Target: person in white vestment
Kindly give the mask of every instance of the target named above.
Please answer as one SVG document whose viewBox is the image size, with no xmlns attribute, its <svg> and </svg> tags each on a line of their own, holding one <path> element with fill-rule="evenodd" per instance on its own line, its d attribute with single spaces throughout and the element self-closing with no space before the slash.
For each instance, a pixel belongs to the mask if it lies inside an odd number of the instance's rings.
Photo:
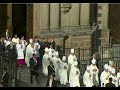
<svg viewBox="0 0 120 90">
<path fill-rule="evenodd" d="M 19 39 L 17 35 L 15 35 L 14 38 L 12 38 L 13 43 L 15 44 L 19 43 Z"/>
<path fill-rule="evenodd" d="M 111 75 L 108 77 L 113 79 L 112 83 L 115 84 L 116 87 L 118 87 L 118 82 L 115 69 L 113 68 L 111 72 Z"/>
<path fill-rule="evenodd" d="M 117 75 L 118 87 L 120 87 L 120 67 L 117 73 Z"/>
<path fill-rule="evenodd" d="M 74 54 L 74 49 L 71 49 L 71 52 L 69 56 L 68 57 L 68 76 L 69 76 L 72 64 L 73 65 L 74 65 L 74 61 L 77 59 L 75 55 Z"/>
<path fill-rule="evenodd" d="M 80 71 L 78 67 L 78 62 L 76 61 L 74 61 L 74 65 L 71 67 L 70 76 L 70 87 L 80 87 L 80 80 L 79 82 L 80 78 Z"/>
<path fill-rule="evenodd" d="M 40 45 L 38 41 L 37 40 L 36 38 L 34 41 L 34 49 L 35 49 L 37 53 L 36 54 L 37 62 L 37 66 L 41 65 L 40 64 L 40 52 L 39 54 Z"/>
<path fill-rule="evenodd" d="M 111 74 L 113 67 L 114 69 L 113 65 L 113 61 L 109 61 L 109 64 L 108 69 L 110 73 Z"/>
<path fill-rule="evenodd" d="M 92 80 L 92 74 L 90 72 L 90 67 L 91 66 L 87 65 L 87 68 L 83 76 L 83 83 L 85 86 L 86 87 L 92 87 L 93 85 L 93 81 L 92 83 L 93 78 Z"/>
<path fill-rule="evenodd" d="M 22 67 L 20 66 L 24 64 L 24 51 L 25 47 L 26 46 L 22 45 L 22 41 L 20 39 L 18 44 L 16 44 L 17 54 L 17 61 L 19 66 Z"/>
<path fill-rule="evenodd" d="M 56 81 L 60 81 L 59 77 L 59 73 L 60 65 L 61 59 L 60 61 L 58 50 L 57 52 L 56 50 L 55 55 L 52 60 L 55 67 L 55 79 Z"/>
<path fill-rule="evenodd" d="M 105 64 L 104 67 L 104 71 L 101 73 L 100 78 L 101 83 L 101 87 L 105 87 L 106 84 L 109 83 L 109 78 L 110 74 L 108 70 L 108 64 Z"/>
<path fill-rule="evenodd" d="M 42 68 L 43 66 L 42 70 L 44 75 L 47 76 L 48 74 L 48 68 L 50 60 L 49 55 L 49 49 L 47 47 L 43 50 L 45 50 L 45 52 L 42 59 Z"/>
<path fill-rule="evenodd" d="M 52 58 L 54 55 L 55 51 L 52 47 L 52 45 L 50 45 L 49 52 L 49 56 Z"/>
<path fill-rule="evenodd" d="M 60 65 L 61 67 L 60 71 L 59 69 L 60 82 L 62 85 L 66 85 L 68 82 L 68 75 L 67 77 L 68 66 L 66 62 L 66 56 L 63 56 L 62 61 L 60 64 L 62 65 Z"/>
<path fill-rule="evenodd" d="M 35 53 L 36 55 L 36 51 L 34 50 L 34 46 L 33 39 L 29 39 L 29 45 L 27 45 L 26 49 L 25 62 L 27 65 L 28 68 L 30 66 L 29 63 L 30 58 L 32 58 L 32 54 Z"/>
<path fill-rule="evenodd" d="M 93 78 L 92 82 L 93 80 L 93 85 L 96 86 L 100 85 L 99 84 L 99 80 L 98 75 L 99 71 L 97 66 L 96 65 L 96 60 L 94 59 L 93 58 L 91 62 L 93 63 L 90 65 L 90 71 L 92 75 L 92 80 Z"/>
<path fill-rule="evenodd" d="M 6 46 L 10 45 L 10 43 L 12 40 L 10 36 L 7 41 L 6 39 L 5 47 L 8 47 Z"/>
</svg>

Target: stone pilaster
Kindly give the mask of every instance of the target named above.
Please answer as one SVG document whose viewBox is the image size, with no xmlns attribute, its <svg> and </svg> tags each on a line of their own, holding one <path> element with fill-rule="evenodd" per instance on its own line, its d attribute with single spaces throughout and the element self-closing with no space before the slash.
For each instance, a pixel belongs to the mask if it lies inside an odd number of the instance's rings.
<svg viewBox="0 0 120 90">
<path fill-rule="evenodd" d="M 60 13 L 59 15 L 60 11 L 60 6 L 59 5 L 61 4 L 57 3 L 51 3 L 50 6 L 50 28 L 51 30 L 55 30 L 59 28 L 60 24 L 59 22 L 60 18 Z"/>
<path fill-rule="evenodd" d="M 80 14 L 81 12 L 80 17 L 80 23 L 81 27 L 83 25 L 90 25 L 90 3 L 81 3 L 81 10 Z"/>
<path fill-rule="evenodd" d="M 39 8 L 40 12 L 40 20 L 39 18 L 40 22 L 40 31 L 45 31 L 49 29 L 49 27 L 50 19 L 49 21 L 50 17 L 49 15 L 50 15 L 49 7 L 50 9 L 49 4 L 50 3 L 43 3 L 41 4 L 40 5 L 40 10 Z"/>
</svg>

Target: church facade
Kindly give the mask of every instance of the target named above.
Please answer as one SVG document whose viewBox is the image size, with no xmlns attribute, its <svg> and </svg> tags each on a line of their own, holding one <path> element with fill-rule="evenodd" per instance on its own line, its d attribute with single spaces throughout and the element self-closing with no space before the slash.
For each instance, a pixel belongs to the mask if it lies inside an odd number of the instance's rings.
<svg viewBox="0 0 120 90">
<path fill-rule="evenodd" d="M 110 29 L 112 28 L 109 28 L 110 16 L 110 4 L 106 3 L 91 4 L 89 3 L 35 3 L 31 4 L 26 4 L 26 29 L 25 29 L 27 33 L 26 32 L 26 37 L 28 38 L 37 36 L 40 38 L 49 38 L 53 37 L 57 44 L 62 45 L 63 43 L 63 39 L 65 35 L 68 35 L 69 37 L 66 42 L 66 47 L 71 47 L 69 48 L 75 47 L 73 48 L 82 47 L 91 47 L 92 38 L 91 36 L 95 29 L 92 28 L 93 21 L 94 22 L 96 22 L 98 26 L 99 24 L 99 28 L 101 31 L 101 37 L 99 38 L 101 41 L 101 45 L 107 45 L 111 42 L 110 35 Z M 7 16 L 9 16 L 9 20 L 7 20 L 7 27 L 10 31 L 12 36 L 12 32 L 13 27 L 12 22 L 13 24 L 13 18 L 12 16 L 13 8 L 12 8 L 14 4 L 8 4 L 7 7 Z"/>
</svg>

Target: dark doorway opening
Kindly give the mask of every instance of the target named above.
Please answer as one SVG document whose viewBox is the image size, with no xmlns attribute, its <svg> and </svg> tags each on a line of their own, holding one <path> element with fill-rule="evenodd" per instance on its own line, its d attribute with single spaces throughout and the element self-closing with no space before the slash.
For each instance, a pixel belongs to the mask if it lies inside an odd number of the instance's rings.
<svg viewBox="0 0 120 90">
<path fill-rule="evenodd" d="M 93 23 L 93 22 L 97 23 L 97 15 L 98 11 L 97 8 L 98 4 L 90 4 L 90 25 L 94 24 Z"/>
<path fill-rule="evenodd" d="M 23 36 L 26 38 L 26 30 L 27 32 L 26 27 L 26 21 L 27 15 L 26 17 L 27 9 L 27 5 L 25 4 L 13 4 L 12 7 L 12 17 L 13 31 L 13 37 L 16 33 L 20 39 L 22 35 Z"/>
<path fill-rule="evenodd" d="M 109 4 L 109 24 L 110 34 L 111 39 L 112 38 L 111 42 L 112 40 L 112 44 L 120 44 L 120 18 L 119 20 L 120 16 L 120 4 Z"/>
</svg>

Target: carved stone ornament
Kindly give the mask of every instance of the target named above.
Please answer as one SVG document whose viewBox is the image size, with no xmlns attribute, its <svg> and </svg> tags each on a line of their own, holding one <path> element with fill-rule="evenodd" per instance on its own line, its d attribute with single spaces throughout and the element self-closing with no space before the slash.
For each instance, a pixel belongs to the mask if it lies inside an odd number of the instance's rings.
<svg viewBox="0 0 120 90">
<path fill-rule="evenodd" d="M 65 14 L 68 12 L 70 12 L 68 11 L 72 8 L 72 4 L 70 3 L 62 3 L 61 6 L 61 11 L 64 15 Z"/>
</svg>

